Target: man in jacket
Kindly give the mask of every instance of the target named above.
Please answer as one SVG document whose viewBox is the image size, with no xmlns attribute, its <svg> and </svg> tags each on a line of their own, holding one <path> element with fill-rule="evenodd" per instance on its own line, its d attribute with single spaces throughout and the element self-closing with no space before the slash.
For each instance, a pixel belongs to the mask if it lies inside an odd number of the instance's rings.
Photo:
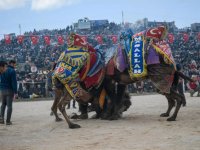
<svg viewBox="0 0 200 150">
<path fill-rule="evenodd" d="M 1 91 L 0 97 L 2 101 L 1 110 L 1 116 L 0 123 L 3 124 L 4 124 L 4 116 L 6 107 L 7 105 L 7 114 L 6 125 L 10 125 L 12 124 L 11 119 L 12 112 L 12 108 L 13 98 L 14 100 L 17 96 L 17 85 L 16 74 L 15 70 L 16 62 L 15 60 L 10 60 L 6 71 L 0 75 L 0 93 Z"/>
<path fill-rule="evenodd" d="M 6 71 L 6 69 L 7 63 L 4 61 L 0 61 L 0 75 Z M 0 112 L 1 112 L 1 108 L 0 107 Z M 1 117 L 1 113 L 0 114 L 0 119 Z M 0 101 L 1 103 L 1 98 Z M 0 77 L 0 79 L 1 79 L 1 78 Z"/>
</svg>

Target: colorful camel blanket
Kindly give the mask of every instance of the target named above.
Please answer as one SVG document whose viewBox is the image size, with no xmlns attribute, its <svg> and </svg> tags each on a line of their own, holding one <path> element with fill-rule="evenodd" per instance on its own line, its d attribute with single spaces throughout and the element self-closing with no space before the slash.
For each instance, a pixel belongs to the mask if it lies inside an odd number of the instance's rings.
<svg viewBox="0 0 200 150">
<path fill-rule="evenodd" d="M 167 30 L 164 26 L 158 26 L 160 27 L 151 28 L 145 31 L 143 31 L 132 36 L 131 48 L 130 49 L 128 53 L 128 57 L 130 65 L 129 68 L 129 72 L 130 76 L 132 79 L 137 78 L 141 78 L 146 76 L 147 74 L 147 66 L 146 62 L 147 61 L 148 62 L 150 55 L 146 61 L 145 56 L 144 58 L 145 53 L 150 54 L 150 50 L 153 49 L 161 56 L 163 57 L 163 59 L 167 65 L 168 64 L 173 65 L 173 66 L 176 70 L 176 67 L 174 59 L 172 55 L 171 48 L 170 48 L 168 43 L 164 40 L 163 39 L 165 38 Z M 160 64 L 159 60 L 158 61 L 153 61 Z M 159 59 L 159 55 L 158 58 Z"/>
<path fill-rule="evenodd" d="M 84 83 L 84 87 L 89 90 L 94 87 L 98 88 L 98 86 L 102 83 L 104 76 L 105 72 L 104 67 L 104 63 L 101 56 L 98 52 L 93 52 L 75 48 L 70 48 L 68 49 L 62 53 L 59 59 L 56 67 L 53 74 L 53 78 L 58 78 L 65 87 L 72 97 L 75 98 L 79 94 L 78 92 L 80 87 L 78 87 L 78 82 L 82 82 Z"/>
<path fill-rule="evenodd" d="M 160 40 L 162 41 L 159 41 L 155 43 L 152 44 L 153 47 L 156 51 L 157 52 L 162 56 L 166 64 L 172 64 L 176 70 L 176 65 L 173 57 L 171 49 L 169 45 L 165 40 Z"/>
<path fill-rule="evenodd" d="M 84 65 L 86 61 L 89 61 L 89 54 L 86 50 L 78 48 L 69 48 L 63 52 L 58 60 L 57 64 L 52 77 L 53 85 L 54 83 L 54 79 L 56 78 L 62 83 L 73 98 L 75 98 L 78 94 L 78 86 L 77 82 L 80 81 L 78 73 L 80 70 Z"/>
</svg>

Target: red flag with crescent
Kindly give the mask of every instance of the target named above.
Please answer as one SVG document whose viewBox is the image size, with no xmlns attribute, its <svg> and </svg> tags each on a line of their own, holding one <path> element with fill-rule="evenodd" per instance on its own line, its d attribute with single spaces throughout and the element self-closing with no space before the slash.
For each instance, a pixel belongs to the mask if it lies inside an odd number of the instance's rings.
<svg viewBox="0 0 200 150">
<path fill-rule="evenodd" d="M 186 32 L 185 34 L 184 32 L 183 37 L 184 42 L 187 42 L 189 40 L 189 36 Z"/>
<path fill-rule="evenodd" d="M 58 35 L 57 38 L 58 42 L 60 45 L 64 44 L 64 41 L 62 35 Z"/>
<path fill-rule="evenodd" d="M 17 38 L 18 43 L 21 44 L 22 44 L 24 40 L 24 36 L 22 35 L 18 35 Z"/>
<path fill-rule="evenodd" d="M 87 38 L 87 36 L 81 36 L 77 34 L 75 34 L 74 37 L 74 46 L 88 47 Z"/>
<path fill-rule="evenodd" d="M 118 35 L 111 35 L 111 37 L 113 44 L 116 44 L 118 39 L 117 36 Z"/>
<path fill-rule="evenodd" d="M 80 36 L 83 41 L 87 43 L 87 36 L 86 35 L 82 35 Z"/>
<path fill-rule="evenodd" d="M 168 36 L 168 40 L 171 45 L 174 41 L 174 35 L 171 33 L 169 33 Z"/>
<path fill-rule="evenodd" d="M 38 41 L 39 37 L 35 35 L 32 35 L 31 38 L 32 44 L 35 45 L 39 42 Z"/>
<path fill-rule="evenodd" d="M 197 37 L 200 42 L 200 31 L 197 36 Z"/>
<path fill-rule="evenodd" d="M 103 44 L 103 40 L 101 35 L 97 35 L 95 39 L 96 39 L 96 40 L 99 44 Z"/>
<path fill-rule="evenodd" d="M 50 45 L 50 37 L 51 36 L 47 35 L 45 37 L 44 35 L 44 40 L 46 45 Z"/>
<path fill-rule="evenodd" d="M 159 40 L 164 38 L 166 33 L 166 28 L 163 26 L 159 26 L 157 27 L 148 29 L 146 32 L 146 36 L 150 38 L 159 39 Z"/>
<path fill-rule="evenodd" d="M 11 39 L 10 35 L 4 35 L 5 41 L 6 44 L 10 44 L 11 43 Z"/>
</svg>

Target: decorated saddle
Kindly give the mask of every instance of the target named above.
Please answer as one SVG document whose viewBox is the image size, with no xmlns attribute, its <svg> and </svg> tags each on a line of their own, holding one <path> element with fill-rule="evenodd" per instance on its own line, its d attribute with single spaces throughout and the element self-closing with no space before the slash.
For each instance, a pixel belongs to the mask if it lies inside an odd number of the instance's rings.
<svg viewBox="0 0 200 150">
<path fill-rule="evenodd" d="M 176 65 L 174 59 L 172 55 L 171 49 L 168 44 L 164 39 L 166 37 L 167 31 L 166 27 L 162 26 L 158 26 L 160 27 L 154 27 L 136 34 L 132 35 L 131 39 L 129 34 L 126 36 L 123 35 L 121 38 L 122 39 L 115 54 L 113 63 L 114 63 L 116 68 L 121 72 L 122 72 L 126 69 L 127 69 L 131 79 L 134 80 L 138 80 L 144 78 L 148 76 L 153 77 L 151 76 L 158 74 L 157 78 L 161 76 L 163 77 L 159 80 L 161 81 L 157 85 L 156 79 L 151 82 L 154 82 L 155 80 L 155 84 L 158 89 L 164 92 L 169 92 L 169 88 L 171 85 L 173 80 L 172 76 L 174 72 L 176 69 Z M 160 73 L 158 68 L 157 70 L 154 69 L 159 66 L 161 71 L 164 67 L 167 67 L 161 72 Z M 161 84 L 162 79 L 166 79 L 165 84 Z M 167 73 L 165 73 L 166 68 L 169 68 Z M 156 70 L 154 71 L 153 71 L 153 75 L 151 70 Z M 165 90 L 164 87 L 168 87 Z M 123 64 L 127 64 L 127 66 L 125 65 Z"/>
<path fill-rule="evenodd" d="M 82 39 L 79 35 L 75 34 L 71 34 L 68 40 L 68 44 L 69 48 L 62 53 L 59 58 L 55 69 L 52 77 L 53 85 L 54 83 L 54 79 L 58 79 L 65 87 L 72 97 L 75 98 L 80 96 L 80 92 L 81 86 L 80 88 L 79 82 L 81 82 L 87 90 L 88 91 L 93 88 L 98 88 L 101 83 L 102 83 L 104 76 L 105 72 L 104 67 L 104 62 L 102 58 L 103 57 L 100 52 L 97 51 Z"/>
</svg>

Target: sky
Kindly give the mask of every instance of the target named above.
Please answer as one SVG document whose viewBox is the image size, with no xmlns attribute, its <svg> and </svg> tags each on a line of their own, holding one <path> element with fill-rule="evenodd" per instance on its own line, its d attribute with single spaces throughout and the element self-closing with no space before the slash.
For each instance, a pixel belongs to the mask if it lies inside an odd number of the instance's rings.
<svg viewBox="0 0 200 150">
<path fill-rule="evenodd" d="M 20 23 L 21 27 L 21 33 L 24 33 L 26 31 L 33 31 L 33 29 L 39 30 L 44 29 L 56 29 L 65 28 L 69 25 L 71 25 L 76 22 L 80 19 L 87 17 L 91 20 L 97 20 L 108 19 L 109 23 L 110 22 L 122 23 L 122 10 L 124 15 L 124 21 L 127 22 L 133 23 L 141 19 L 146 18 L 150 21 L 175 21 L 175 23 L 178 28 L 189 27 L 193 23 L 200 22 L 200 0 L 0 0 L 0 37 L 6 34 L 13 33 L 20 34 L 19 25 Z"/>
</svg>

